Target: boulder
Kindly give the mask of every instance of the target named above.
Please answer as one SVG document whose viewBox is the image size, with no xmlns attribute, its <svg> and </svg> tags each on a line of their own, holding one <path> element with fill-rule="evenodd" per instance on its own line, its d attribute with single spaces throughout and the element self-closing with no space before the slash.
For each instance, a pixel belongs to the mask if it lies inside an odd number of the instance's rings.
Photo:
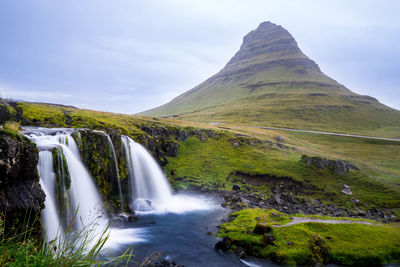
<svg viewBox="0 0 400 267">
<path fill-rule="evenodd" d="M 351 164 L 341 160 L 336 160 L 328 159 L 316 156 L 317 157 L 311 157 L 306 155 L 302 155 L 301 160 L 310 166 L 313 166 L 319 169 L 330 169 L 335 173 L 341 175 L 346 175 L 348 172 L 350 168 Z"/>
<path fill-rule="evenodd" d="M 270 245 L 274 243 L 275 239 L 275 238 L 272 234 L 268 233 L 265 233 L 263 236 L 263 243 L 266 245 Z"/>
<path fill-rule="evenodd" d="M 266 223 L 258 222 L 254 228 L 253 231 L 254 234 L 261 235 L 268 233 L 272 231 L 272 227 Z"/>
<path fill-rule="evenodd" d="M 226 237 L 223 238 L 223 239 L 215 244 L 215 249 L 224 251 L 228 251 L 230 248 L 232 243 L 230 239 Z"/>
<path fill-rule="evenodd" d="M 239 184 L 235 184 L 232 186 L 232 190 L 236 191 L 240 191 L 241 188 Z"/>
</svg>

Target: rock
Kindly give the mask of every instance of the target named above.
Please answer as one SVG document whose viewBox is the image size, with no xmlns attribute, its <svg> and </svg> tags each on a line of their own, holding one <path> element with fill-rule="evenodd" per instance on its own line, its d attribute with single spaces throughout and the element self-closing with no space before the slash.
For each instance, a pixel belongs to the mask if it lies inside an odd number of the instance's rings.
<svg viewBox="0 0 400 267">
<path fill-rule="evenodd" d="M 330 169 L 335 173 L 341 175 L 345 175 L 348 173 L 350 164 L 344 161 L 340 160 L 335 160 L 327 159 L 319 157 L 310 157 L 306 155 L 302 155 L 301 160 L 304 162 L 308 165 L 313 166 L 319 169 Z"/>
<path fill-rule="evenodd" d="M 312 256 L 312 260 L 313 264 L 317 266 L 322 266 L 318 264 L 320 264 L 326 261 L 327 258 L 329 254 L 329 247 L 327 243 L 323 238 L 318 235 L 314 234 L 309 241 L 309 246 Z"/>
<path fill-rule="evenodd" d="M 275 139 L 279 142 L 284 142 L 284 139 L 280 136 L 276 136 Z"/>
<path fill-rule="evenodd" d="M 276 204 L 280 205 L 281 203 L 282 205 L 282 201 L 279 194 L 277 194 L 276 196 L 275 194 L 275 199 L 274 199 Z"/>
<path fill-rule="evenodd" d="M 346 189 L 350 189 L 350 186 L 346 184 L 345 184 L 342 186 Z"/>
<path fill-rule="evenodd" d="M 210 231 L 206 233 L 208 234 L 206 235 L 212 236 L 213 234 L 214 233 Z"/>
<path fill-rule="evenodd" d="M 134 222 L 138 220 L 138 217 L 133 214 L 131 214 L 127 212 L 121 212 L 123 213 L 119 214 L 119 216 L 122 220 L 130 222 Z"/>
<path fill-rule="evenodd" d="M 241 201 L 245 206 L 249 206 L 251 203 L 251 201 L 247 199 L 243 198 L 241 198 Z"/>
<path fill-rule="evenodd" d="M 262 235 L 266 233 L 268 233 L 272 231 L 272 227 L 266 223 L 264 223 L 258 222 L 254 228 L 253 231 L 253 233 L 258 235 Z"/>
<path fill-rule="evenodd" d="M 166 150 L 166 155 L 170 157 L 177 157 L 178 155 L 178 151 L 179 145 L 178 143 L 174 141 L 169 141 L 171 142 L 168 142 Z"/>
<path fill-rule="evenodd" d="M 12 135 L 0 132 L 0 212 L 7 212 L 6 221 L 6 225 L 11 226 L 14 222 L 19 225 L 25 220 L 26 214 L 30 214 L 31 221 L 27 224 L 35 223 L 36 231 L 40 229 L 39 221 L 33 222 L 34 218 L 40 215 L 41 208 L 44 208 L 45 195 L 39 183 L 39 176 L 37 171 L 38 155 L 38 151 L 35 144 L 31 143 L 28 139 L 18 134 Z"/>
<path fill-rule="evenodd" d="M 239 147 L 240 143 L 238 141 L 234 140 L 230 140 L 229 142 L 231 143 L 234 148 L 235 148 Z"/>
<path fill-rule="evenodd" d="M 232 190 L 236 191 L 240 191 L 241 188 L 239 184 L 235 184 L 232 186 Z"/>
<path fill-rule="evenodd" d="M 346 189 L 346 188 L 341 191 L 343 194 L 349 195 L 352 195 L 353 194 L 351 190 L 350 189 Z"/>
<path fill-rule="evenodd" d="M 232 243 L 230 239 L 226 237 L 223 238 L 223 239 L 215 244 L 215 249 L 224 251 L 228 251 L 229 250 Z"/>
<path fill-rule="evenodd" d="M 241 247 L 237 247 L 234 252 L 238 257 L 238 258 L 243 259 L 241 258 L 246 258 L 247 256 L 245 250 Z"/>
<path fill-rule="evenodd" d="M 275 238 L 272 234 L 268 233 L 267 233 L 263 235 L 263 243 L 267 245 L 273 244 L 275 240 Z"/>
</svg>

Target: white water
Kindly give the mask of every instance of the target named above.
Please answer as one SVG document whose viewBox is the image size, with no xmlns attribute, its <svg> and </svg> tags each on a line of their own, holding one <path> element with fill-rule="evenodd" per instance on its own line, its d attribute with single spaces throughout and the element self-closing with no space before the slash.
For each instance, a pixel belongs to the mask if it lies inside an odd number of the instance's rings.
<svg viewBox="0 0 400 267">
<path fill-rule="evenodd" d="M 73 209 L 77 211 L 77 217 L 79 220 L 82 228 L 91 224 L 95 221 L 104 228 L 107 224 L 108 219 L 104 211 L 103 202 L 91 177 L 81 161 L 79 152 L 76 144 L 73 138 L 69 135 L 66 136 L 68 142 L 68 146 L 62 146 L 65 157 L 68 165 L 71 178 L 71 185 L 70 192 Z"/>
<path fill-rule="evenodd" d="M 47 241 L 55 240 L 57 237 L 61 236 L 63 232 L 57 212 L 54 198 L 55 194 L 54 192 L 55 184 L 55 175 L 53 169 L 53 160 L 51 152 L 47 151 L 40 151 L 39 154 L 38 172 L 41 178 L 40 180 L 40 184 L 46 196 L 45 205 L 46 208 L 42 210 L 42 218 L 44 222 L 44 225 L 46 236 Z"/>
<path fill-rule="evenodd" d="M 40 177 L 41 184 L 43 184 L 46 191 L 46 207 L 43 211 L 44 223 L 49 239 L 53 238 L 57 232 L 61 232 L 61 225 L 54 199 L 55 197 L 55 176 L 53 168 L 53 159 L 50 151 L 55 147 L 60 147 L 66 159 L 71 179 L 71 186 L 69 192 L 72 204 L 69 212 L 73 214 L 77 211 L 74 225 L 78 231 L 85 228 L 92 230 L 96 228 L 95 233 L 99 231 L 103 231 L 108 222 L 108 218 L 104 213 L 104 209 L 102 204 L 102 200 L 92 179 L 82 163 L 77 145 L 71 135 L 71 131 L 60 129 L 47 130 L 39 128 L 28 132 L 29 136 L 37 145 L 40 151 L 38 170 Z"/>
<path fill-rule="evenodd" d="M 136 211 L 143 212 L 155 212 L 159 213 L 168 212 L 181 213 L 198 210 L 206 210 L 214 208 L 214 203 L 207 198 L 195 197 L 188 195 L 181 194 L 173 195 L 172 191 L 167 179 L 159 165 L 147 150 L 141 145 L 135 142 L 129 137 L 123 136 L 122 139 L 128 164 L 129 178 L 131 190 L 131 204 Z"/>
<path fill-rule="evenodd" d="M 43 221 L 48 241 L 64 235 L 63 223 L 66 218 L 60 218 L 55 199 L 56 194 L 55 189 L 56 177 L 53 167 L 53 157 L 51 152 L 53 148 L 57 147 L 61 149 L 66 159 L 71 180 L 71 186 L 68 192 L 71 202 L 69 214 L 73 214 L 78 208 L 76 222 L 73 227 L 77 230 L 84 229 L 94 231 L 94 235 L 102 233 L 109 220 L 104 213 L 101 197 L 91 177 L 82 162 L 77 145 L 71 135 L 74 130 L 68 129 L 29 128 L 25 133 L 36 143 L 40 151 L 38 169 L 41 178 L 40 182 L 46 195 L 45 209 L 42 214 Z M 219 207 L 212 199 L 205 197 L 197 197 L 181 194 L 173 195 L 166 177 L 157 163 L 145 148 L 128 137 L 123 136 L 122 140 L 128 164 L 131 204 L 138 209 L 139 213 L 163 213 L 167 212 L 182 213 L 200 210 L 209 210 Z M 117 247 L 123 244 L 128 244 L 146 241 L 148 237 L 144 228 L 131 228 L 123 229 L 111 228 L 109 232 L 110 236 L 105 247 Z M 114 148 L 111 141 L 110 147 L 113 152 L 114 161 L 117 161 Z"/>
<path fill-rule="evenodd" d="M 119 195 L 121 206 L 121 211 L 123 211 L 124 207 L 124 203 L 122 193 L 122 189 L 120 177 L 119 172 L 118 164 L 116 155 L 115 151 L 114 146 L 110 137 L 108 134 L 104 134 L 107 136 L 108 143 L 112 153 L 113 159 L 115 165 L 117 177 L 116 176 L 117 180 L 119 193 Z"/>
</svg>

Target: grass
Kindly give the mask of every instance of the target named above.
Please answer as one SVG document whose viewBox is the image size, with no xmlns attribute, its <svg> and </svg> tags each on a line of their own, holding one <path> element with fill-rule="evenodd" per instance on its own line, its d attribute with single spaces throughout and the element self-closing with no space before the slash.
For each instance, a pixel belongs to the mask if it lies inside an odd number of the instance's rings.
<svg viewBox="0 0 400 267">
<path fill-rule="evenodd" d="M 302 184 L 303 192 L 296 192 L 306 198 L 314 198 L 326 203 L 336 203 L 345 206 L 350 205 L 352 197 L 340 193 L 344 184 L 350 185 L 356 196 L 364 203 L 368 203 L 370 207 L 391 208 L 400 207 L 400 194 L 391 186 L 371 178 L 361 171 L 352 171 L 346 176 L 337 175 L 327 170 L 319 170 L 308 166 L 300 161 L 301 154 L 290 149 L 277 149 L 275 145 L 271 146 L 256 144 L 250 145 L 245 142 L 236 147 L 232 144 L 232 138 L 228 135 L 217 139 L 208 138 L 203 144 L 197 137 L 191 137 L 180 144 L 178 156 L 169 158 L 165 170 L 171 181 L 176 188 L 186 188 L 190 185 L 204 186 L 214 188 L 231 189 L 234 183 L 243 181 L 233 175 L 238 172 L 251 175 L 262 174 L 279 177 L 289 177 Z M 253 190 L 269 195 L 269 185 L 253 187 Z"/>
<path fill-rule="evenodd" d="M 99 260 L 99 255 L 104 249 L 104 245 L 107 241 L 109 237 L 109 225 L 97 236 L 95 235 L 94 228 L 100 218 L 94 218 L 91 224 L 78 231 L 72 231 L 72 222 L 75 220 L 76 212 L 67 229 L 65 235 L 59 237 L 49 242 L 43 242 L 35 233 L 35 228 L 31 225 L 38 225 L 39 218 L 35 218 L 30 224 L 27 219 L 21 225 L 14 225 L 5 228 L 3 215 L 0 218 L 0 266 L 98 266 L 111 264 L 128 263 L 132 255 L 131 249 L 129 248 L 119 256 L 106 261 Z"/>
<path fill-rule="evenodd" d="M 222 224 L 218 233 L 218 237 L 228 237 L 233 240 L 233 244 L 244 244 L 251 254 L 259 257 L 272 258 L 276 261 L 289 265 L 308 265 L 313 263 L 320 255 L 316 255 L 312 247 L 317 245 L 311 241 L 317 237 L 321 239 L 328 252 L 322 259 L 326 264 L 328 262 L 345 265 L 358 265 L 367 266 L 380 265 L 400 261 L 400 224 L 377 225 L 349 224 L 332 224 L 311 222 L 281 227 L 272 227 L 271 233 L 275 238 L 275 243 L 267 245 L 263 240 L 262 235 L 254 234 L 253 230 L 257 223 L 265 223 L 269 225 L 282 225 L 287 223 L 290 219 L 288 215 L 273 210 L 251 209 L 247 209 L 232 213 L 236 218 L 231 222 Z M 319 217 L 325 219 L 338 219 L 329 217 Z"/>
<path fill-rule="evenodd" d="M 15 132 L 18 132 L 20 130 L 21 126 L 19 122 L 11 121 L 6 121 L 3 126 L 4 129 L 7 130 Z"/>
</svg>

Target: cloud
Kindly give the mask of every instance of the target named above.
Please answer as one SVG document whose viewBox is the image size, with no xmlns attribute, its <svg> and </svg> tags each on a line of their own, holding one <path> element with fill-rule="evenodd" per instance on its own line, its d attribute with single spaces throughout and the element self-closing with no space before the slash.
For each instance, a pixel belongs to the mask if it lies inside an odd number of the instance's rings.
<svg viewBox="0 0 400 267">
<path fill-rule="evenodd" d="M 207 0 L 130 1 L 126 0 L 116 1 L 97 0 L 83 1 L 78 4 L 66 1 L 58 3 L 47 0 L 29 1 L 0 1 L 0 42 L 2 46 L 0 53 L 0 81 L 7 85 L 4 90 L 8 95 L 34 101 L 56 102 L 81 107 L 125 113 L 134 113 L 163 104 L 200 83 L 221 69 L 239 48 L 244 35 L 258 26 L 260 22 L 268 20 L 282 25 L 292 33 L 305 53 L 317 62 L 323 71 L 356 92 L 371 95 L 394 107 L 400 108 L 400 96 L 394 88 L 400 88 L 400 79 L 398 73 L 400 66 L 400 24 L 397 13 L 400 3 L 394 0 L 381 3 L 374 1 L 353 2 L 343 0 L 331 2 L 311 0 L 298 1 L 230 0 L 213 1 Z"/>
</svg>

